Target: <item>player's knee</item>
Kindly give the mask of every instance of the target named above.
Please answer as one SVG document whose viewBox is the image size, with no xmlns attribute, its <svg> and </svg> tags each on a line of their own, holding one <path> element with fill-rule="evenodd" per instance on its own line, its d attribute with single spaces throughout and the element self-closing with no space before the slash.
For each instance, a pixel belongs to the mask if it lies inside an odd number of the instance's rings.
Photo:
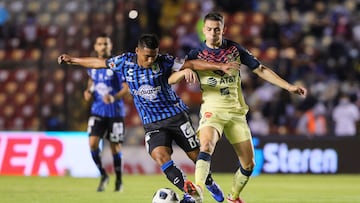
<svg viewBox="0 0 360 203">
<path fill-rule="evenodd" d="M 171 155 L 168 151 L 164 150 L 154 150 L 151 152 L 151 156 L 156 163 L 161 166 L 162 165 L 167 162 L 171 159 Z"/>
<path fill-rule="evenodd" d="M 242 166 L 242 168 L 248 171 L 252 171 L 254 169 L 255 165 L 255 164 L 254 160 L 251 161 L 247 163 L 243 165 L 245 166 Z"/>
<path fill-rule="evenodd" d="M 217 143 L 213 143 L 210 141 L 204 141 L 206 142 L 201 142 L 201 147 L 200 145 L 201 150 L 199 151 L 205 152 L 209 154 L 212 154 L 215 148 L 216 144 Z"/>
</svg>

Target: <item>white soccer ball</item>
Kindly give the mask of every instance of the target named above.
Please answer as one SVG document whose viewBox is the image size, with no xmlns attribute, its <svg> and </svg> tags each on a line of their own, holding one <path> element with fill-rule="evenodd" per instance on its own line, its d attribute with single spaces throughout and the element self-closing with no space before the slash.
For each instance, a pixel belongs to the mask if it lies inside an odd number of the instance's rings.
<svg viewBox="0 0 360 203">
<path fill-rule="evenodd" d="M 153 197 L 152 203 L 179 203 L 179 198 L 176 192 L 173 190 L 169 188 L 162 188 L 157 190 Z"/>
</svg>

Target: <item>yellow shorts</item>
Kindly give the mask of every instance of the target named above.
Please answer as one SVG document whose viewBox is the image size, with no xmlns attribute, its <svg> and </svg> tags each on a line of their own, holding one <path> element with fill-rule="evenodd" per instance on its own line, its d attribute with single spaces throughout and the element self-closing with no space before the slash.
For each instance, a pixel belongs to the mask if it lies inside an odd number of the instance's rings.
<svg viewBox="0 0 360 203">
<path fill-rule="evenodd" d="M 217 131 L 221 137 L 223 132 L 230 143 L 231 144 L 239 143 L 251 139 L 251 134 L 246 118 L 246 114 L 248 110 L 247 108 L 235 110 L 233 109 L 218 109 L 214 110 L 214 108 L 203 108 L 202 106 L 200 113 L 201 113 L 201 117 L 198 129 L 198 133 L 201 128 L 206 126 L 210 126 L 218 130 Z"/>
</svg>

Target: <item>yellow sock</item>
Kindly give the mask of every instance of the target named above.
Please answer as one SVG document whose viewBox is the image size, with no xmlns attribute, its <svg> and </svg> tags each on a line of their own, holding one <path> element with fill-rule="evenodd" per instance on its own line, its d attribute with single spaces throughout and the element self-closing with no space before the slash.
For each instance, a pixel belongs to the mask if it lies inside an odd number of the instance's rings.
<svg viewBox="0 0 360 203">
<path fill-rule="evenodd" d="M 249 179 L 249 176 L 246 176 L 241 173 L 239 168 L 235 174 L 234 176 L 233 183 L 231 191 L 232 191 L 231 194 L 232 198 L 235 199 L 239 197 L 240 193 L 243 189 L 247 183 Z"/>
<path fill-rule="evenodd" d="M 203 190 L 205 186 L 205 182 L 210 170 L 210 162 L 199 159 L 196 163 L 195 174 L 195 184 L 198 185 L 199 185 Z"/>
</svg>

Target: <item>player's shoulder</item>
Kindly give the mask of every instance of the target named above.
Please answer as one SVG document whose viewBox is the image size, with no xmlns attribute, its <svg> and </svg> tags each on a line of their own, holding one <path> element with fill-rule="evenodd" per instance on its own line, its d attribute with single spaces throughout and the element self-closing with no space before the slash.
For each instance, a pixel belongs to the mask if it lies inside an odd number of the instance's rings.
<svg viewBox="0 0 360 203">
<path fill-rule="evenodd" d="M 223 39 L 223 46 L 226 47 L 232 47 L 236 46 L 235 47 L 242 50 L 243 49 L 245 48 L 238 43 L 234 41 L 227 39 Z"/>
</svg>

